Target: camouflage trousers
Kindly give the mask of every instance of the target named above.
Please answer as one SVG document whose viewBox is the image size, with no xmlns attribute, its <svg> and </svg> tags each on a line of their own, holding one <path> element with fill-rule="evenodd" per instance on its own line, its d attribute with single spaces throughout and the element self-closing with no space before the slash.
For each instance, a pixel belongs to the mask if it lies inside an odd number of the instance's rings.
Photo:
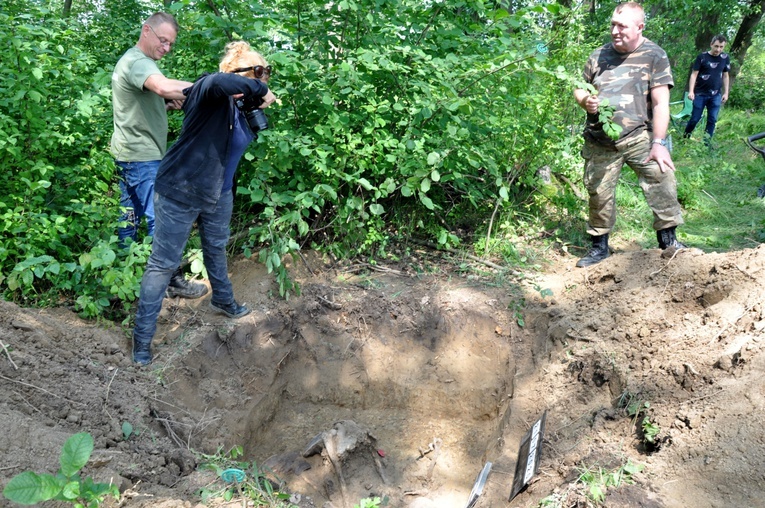
<svg viewBox="0 0 765 508">
<path fill-rule="evenodd" d="M 657 162 L 653 160 L 645 162 L 651 149 L 649 133 L 644 131 L 640 134 L 618 142 L 616 148 L 604 147 L 586 140 L 581 154 L 585 161 L 584 183 L 589 195 L 589 218 L 587 226 L 587 234 L 598 236 L 609 233 L 612 229 L 616 220 L 615 192 L 622 168 L 626 164 L 636 173 L 641 188 L 654 217 L 653 228 L 659 230 L 683 224 L 681 208 L 677 198 L 677 185 L 674 171 L 670 170 L 662 173 Z"/>
</svg>

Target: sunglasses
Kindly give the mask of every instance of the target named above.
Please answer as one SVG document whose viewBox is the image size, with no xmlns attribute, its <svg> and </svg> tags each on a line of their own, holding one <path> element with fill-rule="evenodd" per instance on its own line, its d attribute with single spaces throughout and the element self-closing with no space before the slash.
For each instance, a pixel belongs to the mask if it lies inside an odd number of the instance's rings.
<svg viewBox="0 0 765 508">
<path fill-rule="evenodd" d="M 238 68 L 231 72 L 238 73 L 242 72 L 253 71 L 254 75 L 256 79 L 261 79 L 265 76 L 271 77 L 270 76 L 272 73 L 272 67 L 270 66 L 264 67 L 260 65 L 255 65 L 257 66 Z"/>
</svg>

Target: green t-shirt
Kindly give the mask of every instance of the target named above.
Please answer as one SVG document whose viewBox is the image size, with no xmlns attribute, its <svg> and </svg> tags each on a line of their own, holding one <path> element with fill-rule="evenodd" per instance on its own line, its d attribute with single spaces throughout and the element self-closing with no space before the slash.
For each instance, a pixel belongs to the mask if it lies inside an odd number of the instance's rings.
<svg viewBox="0 0 765 508">
<path fill-rule="evenodd" d="M 116 64 L 112 77 L 112 95 L 114 131 L 111 141 L 111 152 L 117 161 L 138 162 L 161 160 L 166 151 L 168 126 L 164 98 L 144 88 L 144 84 L 151 75 L 162 74 L 154 60 L 148 57 L 136 46 L 126 52 Z"/>
</svg>

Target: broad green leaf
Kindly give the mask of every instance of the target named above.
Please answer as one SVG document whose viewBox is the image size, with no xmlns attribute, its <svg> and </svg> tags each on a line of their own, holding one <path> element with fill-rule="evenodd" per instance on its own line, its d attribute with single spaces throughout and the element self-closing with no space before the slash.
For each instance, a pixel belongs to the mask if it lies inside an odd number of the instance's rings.
<svg viewBox="0 0 765 508">
<path fill-rule="evenodd" d="M 83 432 L 71 436 L 65 443 L 62 449 L 60 460 L 61 472 L 68 477 L 72 476 L 85 466 L 90 457 L 94 447 L 94 441 L 92 436 L 88 433 Z"/>
<path fill-rule="evenodd" d="M 374 188 L 370 182 L 365 178 L 359 178 L 357 181 L 358 184 L 362 186 L 365 190 L 370 191 L 374 189 Z"/>
<path fill-rule="evenodd" d="M 420 201 L 422 202 L 424 206 L 430 210 L 434 210 L 435 206 L 432 200 L 426 195 L 420 192 L 419 197 Z"/>
<path fill-rule="evenodd" d="M 54 492 L 49 497 L 50 492 L 45 493 L 42 479 L 35 473 L 30 471 L 26 471 L 12 478 L 3 491 L 3 495 L 8 499 L 17 503 L 25 505 L 32 505 L 47 500 L 52 499 L 59 491 Z"/>
</svg>

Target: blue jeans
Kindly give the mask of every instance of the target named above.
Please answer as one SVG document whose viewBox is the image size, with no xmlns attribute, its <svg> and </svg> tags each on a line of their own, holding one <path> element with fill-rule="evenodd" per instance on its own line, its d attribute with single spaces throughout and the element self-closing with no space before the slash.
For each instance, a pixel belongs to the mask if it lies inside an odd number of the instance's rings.
<svg viewBox="0 0 765 508">
<path fill-rule="evenodd" d="M 148 236 L 153 236 L 155 227 L 155 215 L 153 202 L 154 188 L 154 183 L 160 162 L 159 160 L 143 162 L 133 162 L 115 161 L 120 177 L 120 205 L 124 211 L 120 219 L 120 225 L 118 229 L 118 238 L 122 244 L 127 237 L 137 241 L 137 232 L 142 218 L 146 217 Z"/>
<path fill-rule="evenodd" d="M 705 106 L 707 110 L 706 132 L 710 139 L 713 135 L 722 103 L 722 94 L 719 93 L 715 95 L 695 95 L 693 102 L 693 108 L 692 113 L 685 130 L 686 135 L 690 135 L 693 131 L 700 120 L 702 116 Z"/>
<path fill-rule="evenodd" d="M 228 276 L 226 250 L 230 232 L 229 228 L 233 207 L 233 191 L 221 193 L 219 201 L 212 210 L 208 211 L 179 202 L 167 197 L 155 194 L 154 205 L 156 212 L 156 226 L 151 253 L 142 278 L 139 302 L 135 317 L 134 339 L 141 343 L 151 342 L 156 330 L 157 319 L 161 309 L 163 299 L 171 277 L 179 265 L 194 222 L 196 221 L 201 239 L 204 263 L 207 271 L 212 289 L 212 302 L 224 305 L 234 301 L 233 287 Z"/>
</svg>

